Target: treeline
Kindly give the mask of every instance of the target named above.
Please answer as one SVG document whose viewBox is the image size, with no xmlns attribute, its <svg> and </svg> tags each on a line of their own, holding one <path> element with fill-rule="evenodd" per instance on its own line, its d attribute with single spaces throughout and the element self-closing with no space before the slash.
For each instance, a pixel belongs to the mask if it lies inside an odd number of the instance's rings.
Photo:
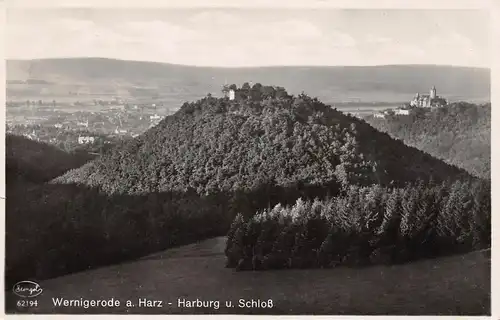
<svg viewBox="0 0 500 320">
<path fill-rule="evenodd" d="M 432 110 L 421 109 L 418 113 L 408 116 L 393 116 L 386 119 L 381 119 L 369 117 L 365 120 L 380 131 L 386 132 L 396 139 L 401 139 L 408 145 L 415 147 L 449 163 L 462 168 L 479 177 L 490 178 L 491 156 L 491 104 L 479 105 L 463 102 L 453 103 L 448 106 Z"/>
<path fill-rule="evenodd" d="M 245 270 L 296 268 L 333 267 L 339 265 L 361 266 L 371 264 L 391 264 L 490 247 L 491 237 L 491 203 L 489 183 L 481 180 L 470 180 L 427 185 L 423 183 L 412 184 L 402 188 L 384 188 L 380 186 L 362 187 L 352 186 L 342 195 L 325 200 L 304 201 L 300 199 L 292 206 L 277 206 L 263 210 L 250 217 L 238 214 L 229 230 L 226 251 L 227 267 Z"/>
<path fill-rule="evenodd" d="M 225 90 L 234 90 L 235 94 L 235 101 L 245 100 L 260 101 L 267 99 L 284 99 L 292 97 L 288 93 L 285 88 L 278 86 L 265 86 L 259 83 L 253 84 L 252 86 L 246 81 L 240 88 L 236 84 L 232 84 L 226 87 Z"/>
<path fill-rule="evenodd" d="M 170 247 L 224 234 L 230 222 L 226 216 L 224 201 L 217 196 L 201 197 L 197 195 L 168 193 L 143 196 L 121 196 L 107 197 L 96 190 L 69 185 L 42 185 L 24 190 L 17 189 L 15 193 L 8 192 L 6 206 L 6 254 L 5 267 L 6 285 L 10 286 L 19 281 L 29 279 L 40 280 L 136 258 Z"/>
</svg>

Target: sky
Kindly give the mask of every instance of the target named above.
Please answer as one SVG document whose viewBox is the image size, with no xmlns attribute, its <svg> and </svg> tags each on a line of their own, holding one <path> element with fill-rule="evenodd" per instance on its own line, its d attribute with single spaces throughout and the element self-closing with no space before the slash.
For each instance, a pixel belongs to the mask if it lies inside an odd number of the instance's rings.
<svg viewBox="0 0 500 320">
<path fill-rule="evenodd" d="M 489 16 L 486 11 L 467 9 L 458 10 L 358 9 L 287 9 L 265 8 L 164 9 L 96 8 L 91 9 L 57 8 L 8 8 L 6 16 L 6 59 L 28 59 L 74 57 L 98 57 L 204 66 L 238 67 L 245 66 L 299 65 L 304 66 L 323 65 L 436 64 L 481 67 L 490 67 Z"/>
</svg>

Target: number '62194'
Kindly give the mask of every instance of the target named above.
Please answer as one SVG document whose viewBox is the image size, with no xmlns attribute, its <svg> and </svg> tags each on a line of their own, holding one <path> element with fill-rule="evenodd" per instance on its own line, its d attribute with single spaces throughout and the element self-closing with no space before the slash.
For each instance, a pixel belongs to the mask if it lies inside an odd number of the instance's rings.
<svg viewBox="0 0 500 320">
<path fill-rule="evenodd" d="M 19 307 L 22 308 L 37 307 L 38 305 L 38 301 L 36 300 L 18 300 L 16 304 L 18 308 Z"/>
</svg>

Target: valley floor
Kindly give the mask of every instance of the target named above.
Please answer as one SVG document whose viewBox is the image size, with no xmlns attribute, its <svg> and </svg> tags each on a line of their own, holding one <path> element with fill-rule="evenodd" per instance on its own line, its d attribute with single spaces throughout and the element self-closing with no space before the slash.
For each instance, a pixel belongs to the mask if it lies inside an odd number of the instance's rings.
<svg viewBox="0 0 500 320">
<path fill-rule="evenodd" d="M 483 252 L 476 252 L 460 256 L 454 256 L 396 266 L 378 266 L 358 269 L 342 268 L 331 269 L 241 272 L 224 268 L 225 258 L 224 254 L 225 238 L 221 237 L 174 249 L 143 258 L 133 262 L 91 270 L 41 282 L 42 294 L 37 297 L 38 307 L 23 311 L 30 313 L 96 313 L 201 314 L 262 314 L 385 315 L 490 315 L 490 258 Z M 54 307 L 52 299 L 118 299 L 121 303 L 121 307 L 94 308 L 72 307 Z M 212 301 L 220 301 L 219 308 L 196 308 L 178 307 L 178 299 Z M 267 301 L 272 300 L 273 308 L 256 307 L 252 308 L 238 307 L 239 299 Z M 6 312 L 16 312 L 16 297 L 10 292 L 6 292 Z M 162 307 L 139 307 L 139 299 L 162 300 Z M 131 300 L 135 307 L 125 308 L 126 300 Z M 225 301 L 231 301 L 234 306 L 229 308 L 225 306 Z"/>
</svg>

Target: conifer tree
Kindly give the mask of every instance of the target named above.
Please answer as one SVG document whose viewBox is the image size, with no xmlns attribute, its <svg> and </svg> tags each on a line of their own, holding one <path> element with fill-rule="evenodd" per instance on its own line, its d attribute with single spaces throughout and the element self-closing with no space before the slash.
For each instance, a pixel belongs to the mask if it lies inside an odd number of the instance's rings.
<svg viewBox="0 0 500 320">
<path fill-rule="evenodd" d="M 443 202 L 443 207 L 438 216 L 438 222 L 440 234 L 446 242 L 448 246 L 453 245 L 459 233 L 459 226 L 457 217 L 460 215 L 461 197 L 461 183 L 458 181 L 454 181 L 451 185 L 449 189 L 450 190 L 445 202 Z"/>
<path fill-rule="evenodd" d="M 490 186 L 489 182 L 477 182 L 473 190 L 474 195 L 471 216 L 469 222 L 472 235 L 472 249 L 481 249 L 491 247 L 491 199 Z"/>
<path fill-rule="evenodd" d="M 401 195 L 402 193 L 400 189 L 395 188 L 388 196 L 385 210 L 383 219 L 381 225 L 376 234 L 374 238 L 374 245 L 379 248 L 386 247 L 394 247 L 395 244 L 398 243 L 399 237 L 399 228 L 400 226 L 402 209 L 401 204 Z M 392 250 L 391 250 L 390 256 L 396 253 Z"/>
<path fill-rule="evenodd" d="M 341 231 L 334 227 L 336 226 L 331 225 L 325 238 L 321 244 L 319 249 L 317 255 L 318 266 L 324 268 L 332 266 L 335 262 L 334 261 L 336 252 L 335 251 L 335 235 Z"/>
<path fill-rule="evenodd" d="M 281 231 L 273 245 L 271 253 L 267 255 L 265 261 L 268 267 L 273 268 L 280 268 L 289 267 L 289 262 L 291 258 L 292 250 L 294 246 L 295 238 L 296 226 L 291 219 L 283 226 Z"/>
<path fill-rule="evenodd" d="M 226 263 L 226 267 L 233 268 L 237 266 L 240 260 L 244 258 L 244 252 L 245 248 L 244 247 L 245 229 L 244 225 L 243 225 L 236 229 L 232 238 L 231 246 L 227 247 L 226 254 L 227 259 Z"/>
<path fill-rule="evenodd" d="M 229 251 L 233 245 L 234 241 L 234 236 L 237 230 L 241 229 L 245 223 L 243 215 L 239 212 L 234 219 L 228 231 L 226 238 L 226 243 L 225 254 L 227 255 Z"/>
</svg>

